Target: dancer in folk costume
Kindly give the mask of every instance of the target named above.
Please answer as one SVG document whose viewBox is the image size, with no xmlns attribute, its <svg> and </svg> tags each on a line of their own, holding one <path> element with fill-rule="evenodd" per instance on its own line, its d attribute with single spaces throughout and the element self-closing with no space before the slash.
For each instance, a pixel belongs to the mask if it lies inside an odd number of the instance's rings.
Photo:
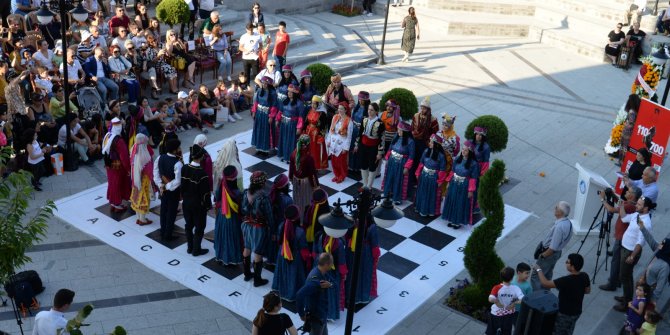
<svg viewBox="0 0 670 335">
<path fill-rule="evenodd" d="M 475 150 L 474 148 L 475 157 L 479 165 L 479 169 L 480 177 L 484 175 L 489 168 L 490 162 L 490 147 L 487 141 L 487 129 L 484 127 L 474 127 L 475 140 L 474 142 Z M 474 208 L 473 210 L 475 214 L 480 212 L 478 201 L 478 195 L 477 191 L 479 188 L 479 177 L 477 180 L 477 187 L 473 197 L 475 202 Z"/>
<path fill-rule="evenodd" d="M 330 155 L 333 168 L 334 177 L 332 181 L 340 184 L 347 176 L 348 166 L 348 152 L 351 143 L 353 124 L 350 117 L 348 116 L 349 108 L 347 102 L 341 102 L 338 108 L 338 114 L 334 115 L 326 141 L 329 157 Z"/>
<path fill-rule="evenodd" d="M 209 250 L 205 248 L 201 248 L 201 244 L 204 234 L 207 218 L 207 212 L 212 208 L 210 185 L 208 181 L 208 177 L 201 165 L 202 160 L 204 156 L 205 149 L 196 144 L 190 148 L 190 163 L 182 167 L 181 178 L 181 186 L 182 210 L 185 222 L 185 228 L 187 243 L 187 253 L 196 256 L 207 254 Z"/>
<path fill-rule="evenodd" d="M 410 182 L 414 184 L 416 181 L 416 175 L 415 171 L 421 171 L 417 169 L 419 161 L 430 141 L 430 137 L 439 131 L 439 125 L 437 119 L 432 114 L 431 109 L 430 98 L 426 97 L 420 105 L 420 111 L 413 116 L 412 123 L 412 135 L 414 139 L 415 147 L 414 154 L 415 152 L 414 164 L 410 172 Z"/>
<path fill-rule="evenodd" d="M 319 182 L 313 159 L 309 152 L 310 136 L 303 134 L 298 140 L 297 146 L 290 158 L 289 165 L 289 178 L 293 186 L 293 199 L 295 203 L 301 211 L 310 203 L 314 189 L 319 187 Z"/>
<path fill-rule="evenodd" d="M 208 177 L 209 180 L 210 192 L 213 192 L 213 163 L 210 154 L 206 151 L 205 147 L 208 142 L 207 136 L 203 134 L 198 134 L 195 138 L 193 144 L 200 146 L 204 151 L 204 155 L 200 163 L 200 164 Z"/>
<path fill-rule="evenodd" d="M 149 138 L 145 135 L 140 133 L 136 135 L 130 159 L 132 163 L 131 168 L 131 179 L 132 187 L 130 199 L 131 207 L 136 213 L 137 217 L 136 224 L 142 226 L 150 224 L 154 222 L 145 217 L 150 208 L 151 197 L 153 190 L 152 186 L 153 174 L 153 163 L 152 159 L 153 151 L 148 145 Z"/>
<path fill-rule="evenodd" d="M 315 95 L 312 99 L 311 108 L 307 115 L 306 122 L 303 123 L 303 134 L 308 135 L 310 140 L 309 149 L 309 153 L 313 158 L 316 170 L 328 169 L 328 157 L 325 144 L 325 135 L 327 131 L 326 109 L 322 103 L 320 97 Z"/>
<path fill-rule="evenodd" d="M 311 259 L 310 251 L 308 248 L 303 228 L 300 227 L 300 218 L 301 214 L 297 206 L 291 205 L 287 207 L 282 215 L 285 219 L 283 223 L 279 226 L 281 246 L 277 256 L 277 263 L 275 270 L 272 286 L 272 290 L 278 291 L 281 298 L 288 301 L 294 301 L 297 291 L 303 286 L 306 276 L 305 263 Z"/>
<path fill-rule="evenodd" d="M 272 78 L 266 76 L 261 79 L 262 86 L 258 88 L 254 96 L 254 102 L 251 111 L 254 122 L 251 144 L 255 147 L 257 151 L 267 154 L 275 147 L 275 142 L 277 139 L 273 137 L 273 122 L 278 111 L 277 102 L 277 95 L 273 85 L 274 82 Z"/>
<path fill-rule="evenodd" d="M 315 87 L 311 82 L 312 76 L 311 72 L 308 70 L 303 70 L 300 74 L 300 98 L 304 105 L 302 118 L 306 118 L 306 115 L 310 108 L 312 100 L 312 98 L 318 94 Z"/>
<path fill-rule="evenodd" d="M 451 172 L 447 178 L 448 185 L 448 189 L 443 211 L 442 218 L 448 222 L 448 226 L 458 229 L 465 224 L 472 224 L 474 201 L 474 196 L 477 186 L 477 181 L 479 177 L 479 166 L 474 153 L 475 148 L 472 142 L 466 140 L 461 149 L 461 154 L 455 159 Z"/>
<path fill-rule="evenodd" d="M 244 280 L 248 281 L 253 278 L 255 287 L 259 287 L 268 283 L 268 280 L 262 278 L 263 261 L 263 255 L 266 249 L 265 244 L 268 237 L 268 226 L 273 221 L 271 204 L 269 198 L 265 193 L 263 189 L 267 180 L 267 173 L 260 171 L 256 171 L 252 174 L 249 188 L 243 192 L 241 211 L 243 219 L 242 229 L 244 242 L 243 258 Z M 254 272 L 252 277 L 251 270 L 251 254 L 254 253 L 254 259 L 253 266 Z"/>
<path fill-rule="evenodd" d="M 361 172 L 362 178 L 361 183 L 371 189 L 377 173 L 377 168 L 383 156 L 384 149 L 382 140 L 384 129 L 383 122 L 378 118 L 379 106 L 377 103 L 371 103 L 368 109 L 367 116 L 362 122 L 360 134 L 356 140 L 354 151 L 359 153 L 361 164 Z"/>
<path fill-rule="evenodd" d="M 351 113 L 351 117 L 353 125 L 352 134 L 352 140 L 350 144 L 349 155 L 349 171 L 359 175 L 361 168 L 360 153 L 353 150 L 356 144 L 356 140 L 359 136 L 361 131 L 361 124 L 367 113 L 370 103 L 370 97 L 368 92 L 364 91 L 360 91 L 358 94 L 358 102 Z"/>
<path fill-rule="evenodd" d="M 105 135 L 102 145 L 102 153 L 104 156 L 104 161 L 108 179 L 107 198 L 109 202 L 111 212 L 124 212 L 128 207 L 123 205 L 123 201 L 129 199 L 131 190 L 130 173 L 130 159 L 128 147 L 121 135 L 123 126 L 121 120 L 115 117 L 112 121 L 112 126 L 110 131 Z"/>
<path fill-rule="evenodd" d="M 397 132 L 398 123 L 401 121 L 400 116 L 400 107 L 394 99 L 389 99 L 386 103 L 386 107 L 383 113 L 381 114 L 380 119 L 384 124 L 384 133 L 383 138 L 384 152 L 387 152 L 390 146 L 391 142 L 396 136 Z"/>
<path fill-rule="evenodd" d="M 315 240 L 319 233 L 324 231 L 323 226 L 320 224 L 318 219 L 321 215 L 330 213 L 330 207 L 328 203 L 328 196 L 324 189 L 317 189 L 313 192 L 311 204 L 304 210 L 303 227 L 305 231 L 307 241 L 309 246 L 312 247 Z"/>
<path fill-rule="evenodd" d="M 214 247 L 215 255 L 215 259 L 225 265 L 235 265 L 242 262 L 242 238 L 240 208 L 241 207 L 242 195 L 237 183 L 238 171 L 234 165 L 228 165 L 223 170 L 223 179 L 218 182 L 216 192 L 214 196 L 216 213 Z"/>
<path fill-rule="evenodd" d="M 304 107 L 299 95 L 299 88 L 292 84 L 288 86 L 287 97 L 283 100 L 279 100 L 279 112 L 276 117 L 276 122 L 279 126 L 279 133 L 278 150 L 277 154 L 282 162 L 288 162 L 293 151 L 295 150 L 297 138 L 301 131 L 303 124 L 302 111 Z"/>
<path fill-rule="evenodd" d="M 241 171 L 243 171 L 242 166 L 239 159 L 239 155 L 237 145 L 235 139 L 228 139 L 219 151 L 215 163 L 214 161 L 213 171 L 214 185 L 218 185 L 224 177 L 222 173 L 227 166 L 231 165 L 235 167 L 237 171 L 237 186 L 239 190 L 244 190 L 243 181 L 243 177 Z"/>
<path fill-rule="evenodd" d="M 398 131 L 396 136 L 391 143 L 385 158 L 387 162 L 384 177 L 382 181 L 382 188 L 384 196 L 392 195 L 392 199 L 396 205 L 401 204 L 403 200 L 407 200 L 407 195 L 409 172 L 413 163 L 414 151 L 414 141 L 411 134 L 411 125 L 403 121 L 398 126 Z"/>
<path fill-rule="evenodd" d="M 166 153 L 159 156 L 154 163 L 154 184 L 158 187 L 161 197 L 160 217 L 161 235 L 161 239 L 165 241 L 177 240 L 177 236 L 173 235 L 174 225 L 176 219 L 180 198 L 181 174 L 183 166 L 181 148 L 180 149 L 181 142 L 177 139 L 172 138 L 166 141 Z"/>
<path fill-rule="evenodd" d="M 345 306 L 345 286 L 348 269 L 346 259 L 346 243 L 343 238 L 334 238 L 329 236 L 323 232 L 316 235 L 312 254 L 314 258 L 324 252 L 330 253 L 333 256 L 334 262 L 329 274 L 333 280 L 331 288 L 325 291 L 328 296 L 328 311 L 327 316 L 328 320 L 338 320 L 340 317 L 340 311 L 343 311 Z"/>
<path fill-rule="evenodd" d="M 429 147 L 425 149 L 420 159 L 416 174 L 418 182 L 415 203 L 415 211 L 422 216 L 435 216 L 440 214 L 442 197 L 441 186 L 447 180 L 446 160 L 442 146 L 441 148 L 442 139 L 434 134 L 430 138 Z"/>
<path fill-rule="evenodd" d="M 367 233 L 360 247 L 362 247 L 360 274 L 358 280 L 355 304 L 361 304 L 368 303 L 374 298 L 378 296 L 377 289 L 377 267 L 380 254 L 379 239 L 377 230 L 377 226 L 372 215 L 368 215 L 366 222 L 367 229 Z M 347 233 L 347 262 L 348 268 L 353 268 L 355 248 L 355 242 L 358 234 L 362 233 L 356 226 Z M 349 271 L 346 282 L 346 297 L 349 298 L 350 287 L 352 283 L 352 273 Z"/>
<path fill-rule="evenodd" d="M 284 65 L 282 68 L 282 76 L 279 82 L 275 84 L 277 95 L 277 100 L 278 114 L 282 112 L 282 106 L 281 106 L 288 97 L 289 86 L 294 86 L 297 90 L 299 86 L 299 83 L 295 75 L 293 74 L 291 65 Z M 275 150 L 279 147 L 281 138 L 280 137 L 281 125 L 280 123 L 281 119 L 281 115 L 277 115 L 275 119 L 272 136 L 273 136 L 273 143 Z M 287 154 L 290 155 L 290 152 Z"/>
<path fill-rule="evenodd" d="M 289 179 L 285 174 L 280 174 L 275 179 L 269 195 L 272 208 L 273 220 L 269 226 L 269 236 L 266 245 L 267 249 L 265 255 L 268 264 L 273 265 L 275 264 L 277 255 L 281 241 L 281 235 L 279 227 L 284 221 L 284 214 L 287 207 L 293 204 L 293 200 L 289 194 Z"/>
<path fill-rule="evenodd" d="M 443 139 L 442 146 L 444 150 L 447 164 L 446 167 L 446 171 L 451 171 L 453 162 L 460 152 L 460 138 L 454 129 L 454 125 L 456 117 L 452 117 L 446 113 L 441 114 L 441 130 L 436 134 Z M 442 194 L 446 194 L 446 188 L 448 183 L 444 183 L 442 189 Z"/>
</svg>

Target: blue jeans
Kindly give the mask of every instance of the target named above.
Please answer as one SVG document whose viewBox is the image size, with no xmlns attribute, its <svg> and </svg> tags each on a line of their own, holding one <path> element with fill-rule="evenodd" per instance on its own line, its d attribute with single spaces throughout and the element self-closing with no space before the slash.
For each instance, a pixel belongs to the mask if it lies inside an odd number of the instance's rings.
<svg viewBox="0 0 670 335">
<path fill-rule="evenodd" d="M 662 11 L 657 18 L 656 27 L 659 33 L 664 33 L 666 29 L 668 29 L 670 25 L 670 21 L 663 22 L 662 19 L 664 17 L 665 11 Z"/>
<path fill-rule="evenodd" d="M 118 99 L 118 93 L 119 87 L 114 81 L 110 79 L 105 77 L 100 77 L 102 78 L 97 78 L 97 88 L 101 96 L 102 101 L 103 105 L 107 101 L 108 97 L 109 92 L 109 99 L 114 100 Z"/>
<path fill-rule="evenodd" d="M 140 85 L 138 81 L 136 80 L 129 80 L 127 79 L 122 81 L 123 85 L 125 85 L 127 91 L 128 97 L 128 103 L 136 103 L 140 89 Z"/>
<path fill-rule="evenodd" d="M 231 58 L 229 53 L 224 51 L 217 51 L 216 54 L 217 59 L 219 63 L 219 67 L 218 70 L 219 76 L 225 77 L 230 75 L 231 71 L 232 63 Z"/>
<path fill-rule="evenodd" d="M 281 56 L 277 56 L 276 54 L 275 58 L 276 64 L 277 64 L 275 68 L 276 69 L 280 71 L 281 71 L 282 67 L 284 66 L 286 62 L 286 58 Z"/>
</svg>

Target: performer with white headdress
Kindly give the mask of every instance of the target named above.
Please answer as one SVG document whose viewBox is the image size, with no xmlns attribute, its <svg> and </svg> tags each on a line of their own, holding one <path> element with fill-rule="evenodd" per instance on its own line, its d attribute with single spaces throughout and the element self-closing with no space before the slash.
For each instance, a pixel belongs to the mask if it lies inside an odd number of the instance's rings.
<svg viewBox="0 0 670 335">
<path fill-rule="evenodd" d="M 193 144 L 200 146 L 204 152 L 201 164 L 202 167 L 209 180 L 210 192 L 213 192 L 213 166 L 212 159 L 210 155 L 205 148 L 208 142 L 207 136 L 204 134 L 198 134 L 195 138 Z"/>
<path fill-rule="evenodd" d="M 142 133 L 138 133 L 135 138 L 135 142 L 130 157 L 132 163 L 131 168 L 131 177 L 132 187 L 130 199 L 131 203 L 131 208 L 136 212 L 137 216 L 136 224 L 142 226 L 150 224 L 154 222 L 146 218 L 150 205 L 152 189 L 153 171 L 153 164 L 152 157 L 153 151 L 148 145 L 148 137 Z"/>
<path fill-rule="evenodd" d="M 213 173 L 214 185 L 218 185 L 221 183 L 223 176 L 223 172 L 226 167 L 230 165 L 234 166 L 238 172 L 236 179 L 238 188 L 240 190 L 244 190 L 243 179 L 242 166 L 239 159 L 239 155 L 237 145 L 235 139 L 230 139 L 225 142 L 223 146 L 219 151 L 213 167 Z"/>
<path fill-rule="evenodd" d="M 130 180 L 129 176 L 130 170 L 130 160 L 128 147 L 121 135 L 123 125 L 119 118 L 113 118 L 111 129 L 105 136 L 102 145 L 102 153 L 104 156 L 104 161 L 107 174 L 108 183 L 107 198 L 110 204 L 110 208 L 111 212 L 124 212 L 128 207 L 123 205 L 123 201 L 129 199 L 130 193 Z"/>
</svg>

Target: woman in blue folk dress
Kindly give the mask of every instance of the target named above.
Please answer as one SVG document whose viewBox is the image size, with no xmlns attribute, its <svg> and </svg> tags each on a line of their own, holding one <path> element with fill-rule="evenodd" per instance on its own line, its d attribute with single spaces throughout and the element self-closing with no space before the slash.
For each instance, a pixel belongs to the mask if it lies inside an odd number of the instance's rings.
<svg viewBox="0 0 670 335">
<path fill-rule="evenodd" d="M 272 205 L 273 221 L 269 226 L 269 233 L 268 240 L 266 245 L 267 249 L 266 254 L 267 263 L 271 265 L 275 264 L 277 255 L 281 241 L 281 235 L 279 227 L 284 221 L 284 214 L 287 207 L 293 204 L 293 200 L 289 194 L 289 180 L 287 176 L 283 174 L 279 174 L 275 179 L 271 190 L 269 194 L 271 205 Z"/>
<path fill-rule="evenodd" d="M 393 201 L 396 205 L 400 205 L 407 197 L 408 179 L 409 171 L 412 167 L 414 154 L 414 142 L 411 133 L 411 125 L 403 121 L 399 123 L 397 135 L 392 141 L 385 158 L 387 162 L 384 177 L 382 181 L 382 189 L 384 197 L 392 194 Z"/>
<path fill-rule="evenodd" d="M 242 262 L 242 236 L 240 216 L 240 206 L 242 195 L 241 191 L 238 189 L 237 180 L 238 171 L 234 166 L 230 165 L 224 168 L 222 181 L 218 186 L 215 195 L 217 214 L 215 224 L 215 232 L 214 247 L 216 260 L 226 265 L 235 265 Z"/>
<path fill-rule="evenodd" d="M 474 195 L 477 187 L 477 183 L 479 176 L 479 165 L 475 157 L 474 148 L 474 144 L 470 141 L 466 141 L 461 148 L 461 153 L 454 161 L 451 172 L 447 178 L 448 186 L 447 195 L 444 204 L 442 218 L 448 222 L 448 226 L 458 229 L 465 224 L 472 224 L 473 211 L 474 205 Z"/>
<path fill-rule="evenodd" d="M 370 97 L 368 92 L 364 91 L 360 91 L 358 94 L 358 102 L 354 109 L 351 112 L 351 119 L 353 123 L 352 139 L 357 139 L 360 135 L 360 129 L 362 121 L 367 115 L 368 108 L 370 104 Z M 349 161 L 348 163 L 349 171 L 354 173 L 360 175 L 361 164 L 360 159 L 359 152 L 354 150 L 356 144 L 355 140 L 351 142 L 349 152 Z"/>
<path fill-rule="evenodd" d="M 368 223 L 367 234 L 362 244 L 361 264 L 355 303 L 358 304 L 364 304 L 369 302 L 377 296 L 377 266 L 380 255 L 379 240 L 377 230 L 377 226 L 372 215 L 368 215 L 367 222 Z M 347 263 L 349 268 L 353 268 L 356 236 L 359 232 L 357 227 L 350 229 L 347 235 L 348 246 L 347 249 Z M 350 271 L 347 276 L 346 287 L 346 298 L 349 298 L 350 287 L 352 283 L 352 274 Z"/>
<path fill-rule="evenodd" d="M 311 107 L 312 98 L 318 94 L 315 87 L 311 84 L 312 75 L 309 70 L 303 70 L 300 74 L 300 98 L 304 105 L 303 112 L 305 114 L 301 115 L 305 120 L 307 113 Z"/>
<path fill-rule="evenodd" d="M 329 272 L 329 276 L 333 279 L 332 287 L 327 290 L 328 298 L 328 307 L 327 320 L 338 320 L 340 316 L 340 311 L 343 311 L 345 306 L 345 284 L 348 271 L 346 260 L 346 245 L 343 238 L 333 238 L 324 233 L 320 233 L 317 237 L 313 247 L 313 251 L 312 255 L 315 260 L 321 253 L 326 252 L 330 253 L 333 257 L 334 262 L 333 266 Z M 315 267 L 319 262 L 314 262 Z"/>
<path fill-rule="evenodd" d="M 308 249 L 304 231 L 300 226 L 300 213 L 296 205 L 289 205 L 284 212 L 285 221 L 279 227 L 281 234 L 281 247 L 278 253 L 276 266 L 272 285 L 272 289 L 279 292 L 281 298 L 288 301 L 294 301 L 296 293 L 304 284 L 306 275 L 304 265 L 304 261 L 310 257 L 310 253 Z"/>
<path fill-rule="evenodd" d="M 253 278 L 255 287 L 259 287 L 268 283 L 268 280 L 262 278 L 263 261 L 263 256 L 266 250 L 266 243 L 268 236 L 268 226 L 273 220 L 270 200 L 263 189 L 267 180 L 267 174 L 262 171 L 254 171 L 250 179 L 250 185 L 248 189 L 244 191 L 241 204 L 242 230 L 244 243 L 243 258 L 244 280 L 248 281 Z M 251 269 L 251 256 L 252 252 L 254 257 L 253 267 L 254 271 L 252 276 Z"/>
<path fill-rule="evenodd" d="M 488 169 L 490 164 L 490 148 L 487 142 L 487 129 L 484 127 L 474 127 L 475 141 L 474 145 L 475 145 L 474 153 L 476 158 L 479 165 L 480 177 L 484 175 Z M 474 212 L 479 214 L 479 207 L 477 195 L 477 190 L 474 194 L 475 205 Z M 477 189 L 479 188 L 479 178 L 478 180 Z"/>
<path fill-rule="evenodd" d="M 429 146 L 424 151 L 421 157 L 415 174 L 417 178 L 418 182 L 415 201 L 415 211 L 422 216 L 435 216 L 440 215 L 442 196 L 442 184 L 445 182 L 447 174 L 446 170 L 446 160 L 444 152 L 441 146 L 442 138 L 434 134 L 430 136 Z"/>
<path fill-rule="evenodd" d="M 273 142 L 275 140 L 271 131 L 273 128 L 273 121 L 278 112 L 277 103 L 277 97 L 276 92 L 273 86 L 273 79 L 266 76 L 261 79 L 261 88 L 257 90 L 254 96 L 254 103 L 251 112 L 254 122 L 252 134 L 251 144 L 255 147 L 257 151 L 268 154 L 273 147 Z"/>
<path fill-rule="evenodd" d="M 277 97 L 278 105 L 279 105 L 288 98 L 288 91 L 290 85 L 294 85 L 295 87 L 299 87 L 299 83 L 295 75 L 293 74 L 291 65 L 284 65 L 282 68 L 282 76 L 280 81 L 276 86 Z M 273 148 L 278 149 L 280 137 L 280 130 L 281 126 L 278 119 L 274 124 L 273 133 Z"/>
<path fill-rule="evenodd" d="M 279 103 L 279 107 L 280 113 L 277 114 L 276 122 L 279 124 L 279 137 L 278 150 L 277 154 L 282 162 L 289 162 L 291 155 L 296 148 L 297 136 L 300 132 L 302 128 L 303 122 L 302 113 L 303 115 L 304 104 L 300 101 L 299 88 L 291 83 L 288 88 L 288 97 Z"/>
</svg>

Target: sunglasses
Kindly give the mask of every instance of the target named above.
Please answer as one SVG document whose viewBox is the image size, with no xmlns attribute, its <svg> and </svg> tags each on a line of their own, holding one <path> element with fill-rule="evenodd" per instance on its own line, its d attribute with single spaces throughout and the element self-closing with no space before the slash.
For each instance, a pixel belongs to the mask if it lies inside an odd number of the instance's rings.
<svg viewBox="0 0 670 335">
<path fill-rule="evenodd" d="M 275 64 L 269 64 L 266 66 L 271 67 L 275 67 Z"/>
</svg>

